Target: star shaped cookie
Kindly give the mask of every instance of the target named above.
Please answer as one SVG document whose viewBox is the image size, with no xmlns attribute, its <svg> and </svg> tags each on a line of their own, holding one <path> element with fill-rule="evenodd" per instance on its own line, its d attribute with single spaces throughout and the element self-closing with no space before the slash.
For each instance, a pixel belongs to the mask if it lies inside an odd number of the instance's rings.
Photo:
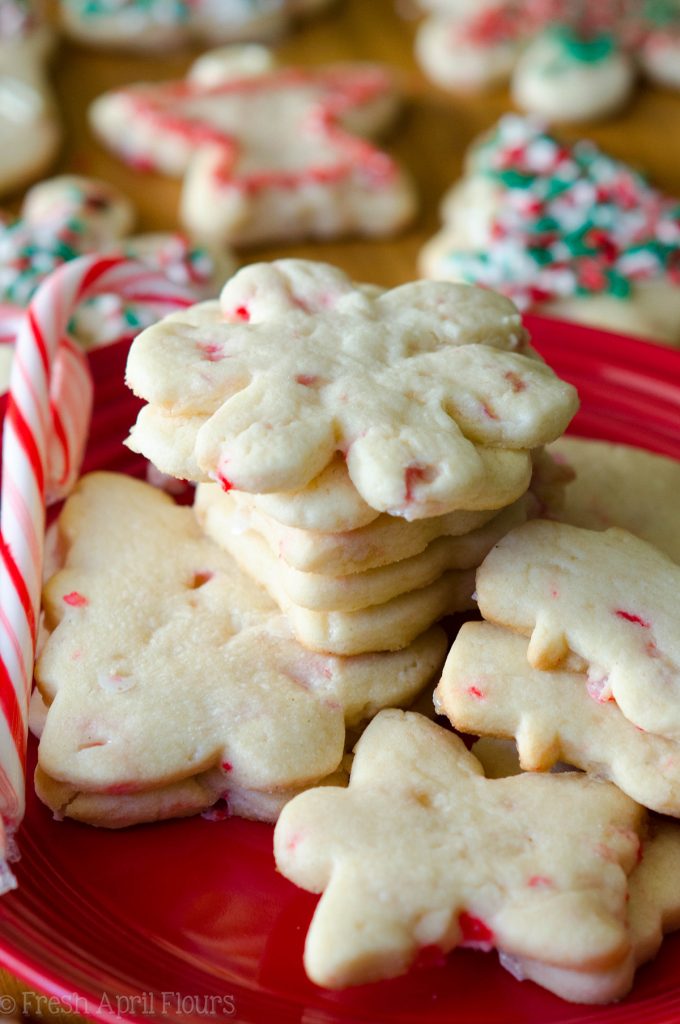
<svg viewBox="0 0 680 1024">
<path fill-rule="evenodd" d="M 186 79 L 162 84 L 139 84 L 102 95 L 91 107 L 93 129 L 112 150 L 133 166 L 184 178 L 180 218 L 195 236 L 242 245 L 307 237 L 328 238 L 344 234 L 389 235 L 404 226 L 414 213 L 414 192 L 396 162 L 366 139 L 384 129 L 394 117 L 397 104 L 393 80 L 376 65 L 352 64 L 321 67 L 268 68 L 266 55 L 253 61 L 249 55 L 217 51 L 200 58 Z"/>
</svg>

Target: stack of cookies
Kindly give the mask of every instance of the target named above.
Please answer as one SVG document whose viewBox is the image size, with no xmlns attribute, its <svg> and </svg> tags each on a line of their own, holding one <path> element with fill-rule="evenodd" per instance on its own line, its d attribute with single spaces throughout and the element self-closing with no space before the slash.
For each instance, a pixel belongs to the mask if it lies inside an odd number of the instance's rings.
<svg viewBox="0 0 680 1024">
<path fill-rule="evenodd" d="M 333 267 L 292 260 L 245 268 L 226 285 L 219 304 L 210 302 L 164 322 L 137 339 L 128 364 L 128 382 L 146 401 L 130 443 L 167 473 L 201 481 L 194 509 L 206 534 L 233 556 L 242 570 L 267 590 L 288 619 L 296 639 L 310 650 L 344 656 L 403 648 L 444 615 L 471 608 L 475 568 L 499 538 L 526 518 L 533 452 L 563 431 L 576 408 L 575 393 L 532 354 L 514 306 L 497 296 L 468 287 L 420 282 L 387 292 L 355 284 Z"/>
<path fill-rule="evenodd" d="M 63 567 L 46 588 L 46 623 L 50 635 L 37 668 L 38 685 L 49 707 L 40 747 L 37 792 L 58 813 L 109 826 L 199 812 L 226 798 L 230 812 L 272 821 L 295 792 L 325 780 L 342 781 L 347 737 L 384 707 L 408 707 L 439 671 L 447 644 L 438 619 L 473 605 L 474 570 L 498 539 L 527 517 L 532 464 L 541 447 L 561 434 L 576 409 L 576 394 L 532 353 L 518 315 L 508 300 L 469 286 L 423 282 L 388 291 L 355 283 L 330 266 L 299 260 L 245 267 L 226 285 L 221 297 L 165 319 L 136 338 L 128 362 L 128 383 L 147 401 L 129 441 L 165 473 L 199 482 L 194 510 L 177 507 L 166 495 L 136 481 L 100 474 L 85 480 L 68 503 L 60 524 Z"/>
</svg>

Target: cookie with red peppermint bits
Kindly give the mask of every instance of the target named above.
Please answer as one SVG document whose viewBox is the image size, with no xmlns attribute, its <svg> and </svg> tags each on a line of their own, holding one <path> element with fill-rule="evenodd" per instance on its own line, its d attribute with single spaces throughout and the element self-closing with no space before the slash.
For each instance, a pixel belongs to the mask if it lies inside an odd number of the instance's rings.
<svg viewBox="0 0 680 1024">
<path fill-rule="evenodd" d="M 680 743 L 638 729 L 602 691 L 600 683 L 588 682 L 585 673 L 571 670 L 539 671 L 528 663 L 526 638 L 488 623 L 465 623 L 455 638 L 434 697 L 438 712 L 445 714 L 456 728 L 472 734 L 515 738 L 522 769 L 532 771 L 546 771 L 560 761 L 610 780 L 640 804 L 664 814 L 680 817 Z"/>
<path fill-rule="evenodd" d="M 477 572 L 476 587 L 479 610 L 485 619 L 530 637 L 527 653 L 529 663 L 536 669 L 549 670 L 564 667 L 570 654 L 577 655 L 588 674 L 589 686 L 603 700 L 614 699 L 625 717 L 642 729 L 676 741 L 680 739 L 680 654 L 675 597 L 680 581 L 680 568 L 657 549 L 618 527 L 598 532 L 550 521 L 534 520 L 508 533 L 488 555 Z"/>
<path fill-rule="evenodd" d="M 628 879 L 628 924 L 632 947 L 631 956 L 614 971 L 578 972 L 549 968 L 525 958 L 500 955 L 500 963 L 518 980 L 532 980 L 571 1002 L 603 1003 L 618 999 L 631 985 L 634 970 L 657 954 L 665 935 L 680 927 L 680 890 L 676 883 L 680 869 L 680 825 L 653 814 L 649 816 L 637 863 Z M 475 742 L 470 750 L 482 764 L 487 778 L 500 778 L 520 774 L 521 770 L 514 742 L 486 737 Z M 557 770 L 569 770 L 568 766 L 560 765 Z"/>
<path fill-rule="evenodd" d="M 0 390 L 8 386 L 14 339 L 23 311 L 44 279 L 60 265 L 85 254 L 118 251 L 163 271 L 171 281 L 193 290 L 197 300 L 214 295 L 234 268 L 233 260 L 226 251 L 216 251 L 194 245 L 187 237 L 177 233 L 131 235 L 135 217 L 134 208 L 128 198 L 108 183 L 74 175 L 61 175 L 36 184 L 27 194 L 18 217 L 0 220 Z M 81 304 L 75 312 L 70 331 L 84 348 L 98 347 L 130 335 L 156 319 L 156 310 L 140 303 L 129 304 L 115 295 L 105 295 Z"/>
<path fill-rule="evenodd" d="M 330 0 L 213 0 L 60 0 L 61 21 L 67 33 L 82 42 L 99 47 L 159 53 L 170 47 L 198 41 L 209 44 L 268 39 L 288 29 L 294 20 L 316 12 L 329 5 Z"/>
<path fill-rule="evenodd" d="M 416 35 L 416 55 L 426 73 L 442 87 L 460 91 L 482 90 L 510 81 L 515 102 L 526 111 L 551 121 L 591 120 L 612 114 L 629 99 L 639 68 L 655 80 L 677 87 L 680 79 L 673 65 L 680 36 L 680 11 L 674 0 L 603 0 L 591 4 L 579 0 L 419 0 L 428 15 Z"/>
<path fill-rule="evenodd" d="M 485 451 L 517 453 L 528 469 L 526 452 L 560 436 L 577 408 L 576 392 L 531 353 L 515 306 L 499 296 L 466 286 L 418 282 L 388 291 L 357 286 L 343 272 L 323 263 L 290 260 L 250 265 L 239 272 L 224 287 L 219 303 L 207 303 L 164 319 L 137 337 L 128 356 L 127 382 L 135 393 L 185 426 L 187 417 L 201 418 L 188 475 L 195 466 L 228 489 L 267 493 L 305 488 L 341 453 L 353 485 L 366 503 L 376 510 L 415 519 L 473 507 L 480 493 L 489 494 L 492 477 Z M 134 431 L 134 446 L 147 453 L 141 423 Z"/>
<path fill-rule="evenodd" d="M 349 476 L 344 458 L 339 452 L 324 469 L 305 486 L 295 490 L 249 495 L 245 492 L 231 492 L 241 504 L 251 502 L 257 513 L 284 527 L 327 534 L 354 532 L 377 522 L 382 513 L 367 504 L 355 488 Z M 209 483 L 210 477 L 199 466 L 195 455 L 198 433 L 205 420 L 200 416 L 181 416 L 169 414 L 160 407 L 148 405 L 141 410 L 126 442 L 133 451 L 142 452 L 160 471 L 177 478 Z M 466 503 L 465 513 L 495 510 L 511 503 L 525 493 L 540 457 L 538 452 L 486 448 L 478 452 L 486 467 L 485 484 Z"/>
<path fill-rule="evenodd" d="M 61 130 L 47 74 L 48 63 L 53 46 L 53 33 L 45 22 L 37 0 L 3 0 L 0 10 L 0 143 L 2 147 L 2 160 L 0 164 L 0 193 L 12 192 L 40 176 L 54 159 L 61 139 Z"/>
<path fill-rule="evenodd" d="M 243 568 L 267 587 L 265 580 L 271 580 L 273 595 L 280 594 L 282 602 L 317 611 L 355 611 L 378 605 L 431 584 L 445 572 L 467 570 L 477 567 L 494 544 L 509 530 L 525 521 L 533 503 L 528 495 L 492 517 L 487 524 L 460 536 L 443 535 L 431 541 L 423 551 L 403 559 L 395 559 L 382 566 L 342 574 L 302 571 L 289 564 L 273 530 L 262 532 L 257 528 L 257 515 L 249 522 L 247 508 L 235 500 L 233 492 L 225 493 L 216 485 L 199 485 L 194 507 L 200 523 L 208 536 L 231 553 Z"/>
<path fill-rule="evenodd" d="M 441 280 L 465 281 L 491 288 L 510 297 L 518 307 L 671 345 L 680 345 L 680 201 L 660 194 L 639 172 L 601 152 L 593 143 L 582 139 L 569 148 L 530 119 L 507 116 L 471 147 L 465 176 L 446 196 L 442 206 L 443 228 L 421 251 L 420 264 L 423 275 Z"/>
<path fill-rule="evenodd" d="M 165 493 L 129 477 L 100 472 L 83 478 L 58 519 L 64 567 L 49 580 L 44 591 L 45 624 L 49 634 L 36 667 L 36 682 L 48 707 L 38 751 L 38 790 L 56 812 L 111 826 L 205 809 L 218 799 L 233 800 L 234 813 L 273 817 L 286 796 L 341 769 L 347 728 L 358 726 L 382 707 L 410 703 L 440 667 L 445 651 L 445 634 L 434 627 L 397 654 L 373 654 L 346 659 L 311 653 L 294 640 L 287 623 L 269 597 L 240 571 L 231 557 L 203 536 L 190 508 L 177 506 Z M 103 822 L 104 808 L 110 807 L 113 819 Z"/>
<path fill-rule="evenodd" d="M 184 180 L 179 219 L 198 238 L 243 245 L 308 238 L 326 239 L 351 234 L 385 237 L 401 229 L 415 213 L 415 196 L 409 179 L 391 157 L 368 141 L 394 121 L 398 105 L 394 83 L 387 71 L 377 65 L 357 64 L 276 68 L 267 51 L 257 50 L 261 59 L 225 48 L 201 56 L 184 80 L 155 84 L 138 84 L 104 94 L 91 107 L 92 129 L 111 150 L 137 169 L 153 169 Z"/>
<path fill-rule="evenodd" d="M 569 436 L 559 439 L 550 446 L 550 455 L 564 467 L 573 469 L 574 477 L 563 489 L 559 504 L 549 503 L 550 517 L 591 530 L 600 530 L 614 526 L 623 528 L 652 544 L 680 564 L 680 520 L 677 511 L 680 506 L 680 463 L 674 459 L 631 446 Z"/>
<path fill-rule="evenodd" d="M 457 736 L 416 714 L 386 710 L 372 721 L 357 744 L 348 788 L 313 789 L 285 806 L 275 829 L 274 845 L 278 869 L 295 883 L 321 895 L 305 944 L 305 967 L 313 982 L 334 989 L 406 973 L 425 949 L 445 954 L 460 944 L 532 959 L 547 967 L 584 971 L 616 970 L 630 957 L 631 945 L 626 918 L 627 875 L 635 865 L 644 811 L 611 784 L 579 775 L 530 775 L 500 780 L 485 779 L 481 766 Z"/>
</svg>

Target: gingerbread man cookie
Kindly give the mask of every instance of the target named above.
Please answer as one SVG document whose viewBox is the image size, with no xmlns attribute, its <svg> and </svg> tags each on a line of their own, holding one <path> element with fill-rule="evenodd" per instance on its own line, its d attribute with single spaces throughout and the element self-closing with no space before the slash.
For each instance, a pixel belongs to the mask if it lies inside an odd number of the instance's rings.
<svg viewBox="0 0 680 1024">
<path fill-rule="evenodd" d="M 617 999 L 630 987 L 635 969 L 656 955 L 663 940 L 664 935 L 680 927 L 680 890 L 676 882 L 680 869 L 680 824 L 651 815 L 641 848 L 638 863 L 628 878 L 628 923 L 632 947 L 630 958 L 613 971 L 579 972 L 548 968 L 533 961 L 501 955 L 500 962 L 517 980 L 532 980 L 568 1000 L 581 1003 L 604 1003 Z M 497 739 L 485 738 L 475 742 L 471 749 L 484 768 L 487 778 L 500 778 L 521 773 L 514 742 Z M 564 764 L 558 770 L 569 770 Z"/>
<path fill-rule="evenodd" d="M 103 47 L 162 52 L 168 48 L 194 40 L 212 44 L 269 38 L 280 33 L 289 27 L 292 20 L 315 12 L 329 5 L 330 0 L 61 0 L 61 19 L 67 32 L 80 41 Z"/>
<path fill-rule="evenodd" d="M 29 0 L 3 0 L 0 10 L 0 144 L 2 155 L 0 162 L 0 193 L 10 192 L 24 185 L 41 174 L 54 158 L 61 138 L 61 133 L 46 75 L 46 66 L 52 47 L 52 35 L 48 27 L 41 21 L 37 7 Z"/>
<path fill-rule="evenodd" d="M 58 520 L 65 566 L 45 585 L 45 622 L 49 635 L 36 666 L 36 681 L 48 707 L 39 747 L 39 791 L 56 811 L 109 826 L 206 809 L 220 797 L 232 800 L 233 811 L 255 817 L 275 812 L 284 796 L 341 769 L 347 726 L 357 726 L 385 706 L 410 703 L 438 669 L 446 647 L 443 632 L 433 628 L 400 653 L 344 659 L 314 654 L 294 642 L 288 626 L 266 594 L 239 571 L 231 557 L 204 538 L 189 508 L 178 507 L 164 492 L 126 476 L 100 473 L 83 478 Z"/>
<path fill-rule="evenodd" d="M 676 741 L 680 740 L 680 649 L 674 596 L 680 583 L 680 568 L 653 547 L 621 529 L 594 532 L 555 522 L 534 520 L 507 534 L 487 556 L 477 573 L 477 602 L 484 618 L 531 637 L 527 657 L 533 667 L 544 670 L 562 667 L 571 651 L 588 673 L 588 685 L 599 700 L 614 699 L 627 719 L 645 730 Z"/>
<path fill-rule="evenodd" d="M 535 121 L 506 115 L 492 132 L 475 143 L 469 156 L 467 176 L 446 195 L 442 209 L 445 227 L 421 251 L 421 268 L 426 277 L 478 283 L 507 295 L 523 310 L 531 310 L 669 344 L 680 346 L 680 207 L 677 200 L 662 195 L 632 168 L 603 154 L 595 145 L 583 139 L 570 148 L 549 135 Z"/>
<path fill-rule="evenodd" d="M 348 789 L 315 789 L 296 798 L 285 807 L 275 829 L 274 845 L 278 869 L 298 885 L 322 895 L 305 942 L 305 968 L 313 981 L 326 987 L 339 988 L 405 973 L 424 948 L 445 953 L 461 944 L 535 960 L 545 966 L 584 971 L 613 970 L 630 958 L 631 944 L 626 922 L 627 875 L 635 864 L 642 810 L 611 784 L 572 774 L 486 780 L 480 765 L 459 738 L 419 715 L 390 710 L 381 712 L 368 727 L 357 745 Z"/>
<path fill-rule="evenodd" d="M 477 4 L 454 0 L 420 0 L 423 7 L 430 12 L 416 37 L 416 54 L 426 73 L 444 88 L 465 91 L 488 88 L 510 80 L 514 100 L 522 109 L 551 121 L 589 120 L 606 116 L 621 107 L 630 96 L 639 67 L 653 78 L 672 86 L 680 81 L 672 59 L 680 52 L 680 14 L 674 2 L 643 3 L 638 0 L 604 0 L 595 4 L 574 0 L 549 0 L 537 3 L 520 0 L 483 0 Z"/>
<path fill-rule="evenodd" d="M 160 84 L 139 84 L 102 95 L 90 109 L 93 128 L 106 145 L 134 167 L 154 169 L 184 179 L 180 216 L 186 227 L 197 237 L 243 245 L 310 237 L 329 238 L 351 233 L 373 236 L 390 235 L 404 226 L 415 212 L 414 193 L 404 173 L 388 155 L 366 140 L 393 121 L 398 103 L 391 77 L 378 66 L 353 64 L 311 68 L 268 68 L 266 51 L 231 52 L 229 48 L 202 56 L 183 81 Z"/>
<path fill-rule="evenodd" d="M 603 699 L 599 687 L 588 686 L 586 674 L 566 670 L 542 671 L 532 668 L 527 659 L 527 639 L 487 623 L 465 623 L 456 636 L 435 695 L 435 706 L 456 728 L 471 734 L 515 737 L 522 769 L 542 772 L 561 761 L 608 779 L 638 802 L 658 812 L 680 817 L 680 743 L 642 731 L 626 719 L 614 702 Z"/>
<path fill-rule="evenodd" d="M 530 354 L 516 309 L 500 296 L 465 286 L 419 282 L 384 292 L 355 285 L 345 274 L 326 264 L 290 260 L 244 267 L 223 289 L 219 303 L 207 303 L 163 320 L 137 337 L 130 352 L 126 379 L 135 393 L 185 424 L 187 415 L 201 418 L 192 461 L 225 488 L 266 493 L 304 488 L 342 452 L 353 485 L 371 508 L 416 519 L 470 506 L 482 489 L 488 491 L 488 466 L 481 453 L 487 448 L 512 453 L 537 447 L 560 435 L 577 407 L 576 391 Z M 134 445 L 145 452 L 143 431 L 135 430 Z"/>
<path fill-rule="evenodd" d="M 5 390 L 8 384 L 14 337 L 23 311 L 46 276 L 63 263 L 84 254 L 116 250 L 159 268 L 175 283 L 195 290 L 197 299 L 214 294 L 234 267 L 229 255 L 192 245 L 187 238 L 179 234 L 129 235 L 135 219 L 132 204 L 114 186 L 92 179 L 65 174 L 33 186 L 25 197 L 20 217 L 0 223 L 0 326 L 3 342 L 0 346 L 0 389 Z M 70 326 L 74 337 L 86 348 L 107 344 L 155 320 L 155 312 L 138 304 L 131 306 L 112 294 L 81 304 Z"/>
</svg>

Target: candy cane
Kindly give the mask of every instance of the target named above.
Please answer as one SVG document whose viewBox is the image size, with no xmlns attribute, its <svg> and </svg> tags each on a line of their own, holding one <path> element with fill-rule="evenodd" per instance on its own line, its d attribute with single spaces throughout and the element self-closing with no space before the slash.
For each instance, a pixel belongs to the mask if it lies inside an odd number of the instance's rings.
<svg viewBox="0 0 680 1024">
<path fill-rule="evenodd" d="M 2 501 L 0 515 L 0 817 L 11 833 L 22 820 L 25 803 L 25 756 L 29 697 L 32 679 L 41 585 L 46 496 L 64 495 L 77 474 L 88 430 L 92 383 L 84 360 L 76 346 L 65 338 L 72 314 L 82 300 L 110 292 L 154 308 L 158 315 L 193 304 L 195 297 L 190 291 L 171 283 L 158 271 L 117 257 L 88 256 L 64 264 L 43 282 L 25 313 L 18 333 L 3 434 Z"/>
</svg>

